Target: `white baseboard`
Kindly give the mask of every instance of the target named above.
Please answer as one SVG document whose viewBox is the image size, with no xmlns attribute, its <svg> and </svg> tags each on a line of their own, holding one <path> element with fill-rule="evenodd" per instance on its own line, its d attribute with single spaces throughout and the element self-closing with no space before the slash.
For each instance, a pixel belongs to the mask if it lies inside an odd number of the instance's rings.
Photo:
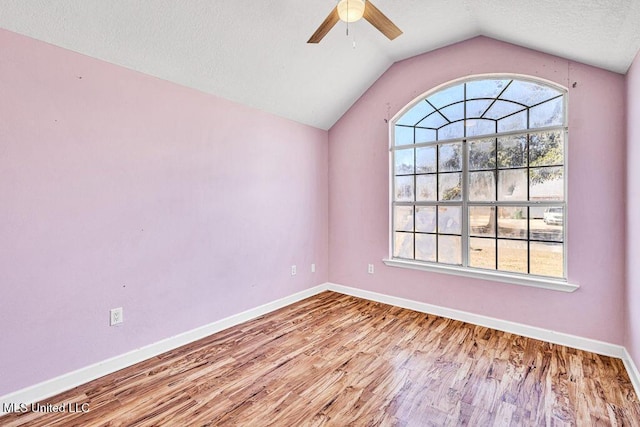
<svg viewBox="0 0 640 427">
<path fill-rule="evenodd" d="M 63 375 L 0 397 L 0 416 L 5 413 L 4 408 L 13 403 L 18 404 L 23 403 L 28 404 L 45 399 L 77 386 L 127 367 L 207 336 L 289 305 L 327 290 L 417 311 L 462 321 L 506 332 L 622 359 L 638 396 L 640 396 L 640 373 L 626 349 L 622 346 L 549 330 L 439 306 L 364 290 L 331 283 L 325 283 L 195 329 Z"/>
<path fill-rule="evenodd" d="M 640 372 L 637 367 L 633 360 L 633 359 L 626 349 L 624 351 L 625 355 L 622 359 L 624 363 L 625 367 L 636 392 L 636 396 L 640 399 Z"/>
<path fill-rule="evenodd" d="M 276 310 L 324 291 L 328 288 L 327 284 L 322 284 L 314 287 L 220 320 L 212 323 L 160 341 L 57 377 L 0 397 L 0 415 L 6 414 L 5 408 L 9 408 L 12 403 L 19 404 L 28 404 L 40 401 L 90 381 L 101 377 L 205 337 L 220 331 Z"/>
</svg>

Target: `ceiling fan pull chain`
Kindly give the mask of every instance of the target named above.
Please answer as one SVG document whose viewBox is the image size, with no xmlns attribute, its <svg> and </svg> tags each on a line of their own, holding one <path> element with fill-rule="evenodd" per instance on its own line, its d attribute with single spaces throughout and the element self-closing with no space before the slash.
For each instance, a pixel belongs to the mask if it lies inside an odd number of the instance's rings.
<svg viewBox="0 0 640 427">
<path fill-rule="evenodd" d="M 346 23 L 346 32 L 347 38 L 349 35 L 349 14 L 350 10 L 349 5 L 349 0 L 346 1 L 347 6 L 346 15 L 347 18 Z"/>
<path fill-rule="evenodd" d="M 346 32 L 347 38 L 349 35 L 349 22 L 350 24 L 349 14 L 350 10 L 349 5 L 349 0 L 347 0 L 347 15 L 346 28 Z M 353 36 L 353 49 L 355 49 L 356 48 L 355 33 Z"/>
</svg>

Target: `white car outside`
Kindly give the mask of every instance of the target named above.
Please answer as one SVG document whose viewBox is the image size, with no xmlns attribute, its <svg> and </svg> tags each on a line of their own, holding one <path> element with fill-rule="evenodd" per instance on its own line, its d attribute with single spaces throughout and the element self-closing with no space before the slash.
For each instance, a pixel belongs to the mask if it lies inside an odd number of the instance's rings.
<svg viewBox="0 0 640 427">
<path fill-rule="evenodd" d="M 563 224 L 563 207 L 550 207 L 545 210 L 543 215 L 543 219 L 544 223 L 549 225 L 554 224 L 560 225 Z"/>
</svg>

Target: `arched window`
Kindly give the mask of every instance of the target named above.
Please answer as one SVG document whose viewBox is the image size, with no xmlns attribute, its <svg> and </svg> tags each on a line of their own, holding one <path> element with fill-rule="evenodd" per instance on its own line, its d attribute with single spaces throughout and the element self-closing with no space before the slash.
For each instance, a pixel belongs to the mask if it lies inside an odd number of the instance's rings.
<svg viewBox="0 0 640 427">
<path fill-rule="evenodd" d="M 391 261 L 411 267 L 421 266 L 443 268 L 449 271 L 487 273 L 493 276 L 537 277 L 549 281 L 565 281 L 566 277 L 566 118 L 566 90 L 544 81 L 513 76 L 471 77 L 430 91 L 404 108 L 391 122 Z"/>
</svg>

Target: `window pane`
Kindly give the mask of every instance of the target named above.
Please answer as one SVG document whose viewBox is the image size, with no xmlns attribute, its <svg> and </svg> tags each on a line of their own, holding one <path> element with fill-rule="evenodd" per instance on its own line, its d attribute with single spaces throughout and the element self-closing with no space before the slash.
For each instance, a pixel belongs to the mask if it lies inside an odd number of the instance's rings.
<svg viewBox="0 0 640 427">
<path fill-rule="evenodd" d="M 462 166 L 461 157 L 461 143 L 452 143 L 450 144 L 444 144 L 439 146 L 439 172 L 461 171 L 461 164 Z"/>
<path fill-rule="evenodd" d="M 469 259 L 469 264 L 471 267 L 496 270 L 496 240 L 483 238 L 470 238 Z"/>
<path fill-rule="evenodd" d="M 407 149 L 405 150 L 396 150 L 394 154 L 395 164 L 395 175 L 405 175 L 414 173 L 414 149 Z"/>
<path fill-rule="evenodd" d="M 531 269 L 530 273 L 538 275 L 563 278 L 563 243 L 549 243 L 531 242 L 530 247 L 530 269 Z"/>
<path fill-rule="evenodd" d="M 434 110 L 426 101 L 419 102 L 403 115 L 396 123 L 399 124 L 413 126 L 418 122 L 424 118 Z"/>
<path fill-rule="evenodd" d="M 434 233 L 436 232 L 436 206 L 418 206 L 415 208 L 416 212 L 416 216 L 415 227 L 417 232 Z"/>
<path fill-rule="evenodd" d="M 502 271 L 506 271 L 523 273 L 527 273 L 527 241 L 498 240 L 498 269 Z"/>
<path fill-rule="evenodd" d="M 536 128 L 548 126 L 563 125 L 563 97 L 558 97 L 558 98 L 551 100 L 530 109 L 530 128 Z"/>
<path fill-rule="evenodd" d="M 515 135 L 511 136 L 498 138 L 498 168 L 507 168 L 526 167 L 527 163 L 527 140 L 526 135 Z"/>
<path fill-rule="evenodd" d="M 436 172 L 436 146 L 430 147 L 424 147 L 416 149 L 416 173 L 425 173 Z"/>
<path fill-rule="evenodd" d="M 477 80 L 468 82 L 466 88 L 467 99 L 480 98 L 494 98 L 500 94 L 510 80 L 508 79 L 502 79 L 498 80 Z"/>
<path fill-rule="evenodd" d="M 494 137 L 489 139 L 483 139 L 469 142 L 469 170 L 494 169 L 495 167 L 495 159 L 496 155 L 495 150 L 495 141 Z"/>
<path fill-rule="evenodd" d="M 476 119 L 466 120 L 466 135 L 470 137 L 484 135 L 488 134 L 492 134 L 496 132 L 496 122 L 492 120 Z"/>
<path fill-rule="evenodd" d="M 458 121 L 460 122 L 455 122 L 445 126 L 438 130 L 438 140 L 458 139 L 464 137 L 464 125 L 462 121 Z"/>
<path fill-rule="evenodd" d="M 417 201 L 435 201 L 437 197 L 436 187 L 437 179 L 435 174 L 428 175 L 420 175 L 416 176 L 416 183 L 417 187 L 416 198 Z"/>
<path fill-rule="evenodd" d="M 450 122 L 458 121 L 464 118 L 464 102 L 459 102 L 439 110 Z"/>
<path fill-rule="evenodd" d="M 497 100 L 496 101 L 487 112 L 484 117 L 497 120 L 503 118 L 516 112 L 524 109 L 525 107 L 521 105 L 512 102 Z"/>
<path fill-rule="evenodd" d="M 414 176 L 401 176 L 399 177 L 395 177 L 395 201 L 414 201 Z"/>
<path fill-rule="evenodd" d="M 559 242 L 563 242 L 563 226 L 564 220 L 563 207 L 559 206 L 553 206 L 544 208 L 540 207 L 531 207 L 530 210 L 531 214 L 530 227 L 530 239 L 537 240 L 541 240 Z"/>
<path fill-rule="evenodd" d="M 541 166 L 564 165 L 564 155 L 563 132 L 556 131 L 552 132 L 535 133 L 530 135 L 529 143 L 530 157 L 530 162 L 532 166 Z"/>
<path fill-rule="evenodd" d="M 409 127 L 399 126 L 396 125 L 394 135 L 394 143 L 396 146 L 412 144 L 414 143 L 414 135 L 413 128 Z"/>
<path fill-rule="evenodd" d="M 462 261 L 461 260 L 461 236 L 448 236 L 438 235 L 438 261 L 443 263 L 460 265 Z"/>
<path fill-rule="evenodd" d="M 492 101 L 490 100 L 472 100 L 466 102 L 466 110 L 467 118 L 480 118 L 486 112 L 488 107 L 491 105 Z"/>
<path fill-rule="evenodd" d="M 413 231 L 413 206 L 394 206 L 394 231 Z"/>
<path fill-rule="evenodd" d="M 413 259 L 413 233 L 401 232 L 394 232 L 394 257 L 409 259 Z"/>
<path fill-rule="evenodd" d="M 439 200 L 447 201 L 448 200 L 461 200 L 461 181 L 462 173 L 448 173 L 446 174 L 438 174 L 439 184 Z"/>
<path fill-rule="evenodd" d="M 431 129 L 415 128 L 415 142 L 418 143 L 429 142 L 436 141 L 436 130 Z"/>
<path fill-rule="evenodd" d="M 507 117 L 506 117 L 498 121 L 498 132 L 507 132 L 519 130 L 523 130 L 527 129 L 527 112 L 523 111 Z"/>
<path fill-rule="evenodd" d="M 469 172 L 469 201 L 495 201 L 496 196 L 495 171 L 486 171 L 482 172 Z"/>
<path fill-rule="evenodd" d="M 428 128 L 438 129 L 447 123 L 446 119 L 438 112 L 434 112 L 418 123 L 417 126 Z"/>
<path fill-rule="evenodd" d="M 498 207 L 498 237 L 517 239 L 527 239 L 528 233 L 528 228 L 527 207 L 523 206 L 518 207 Z"/>
<path fill-rule="evenodd" d="M 438 206 L 438 233 L 453 234 L 461 234 L 461 214 L 462 208 L 459 206 Z"/>
<path fill-rule="evenodd" d="M 544 167 L 542 168 L 534 168 L 530 169 L 530 201 L 547 200 L 564 200 L 564 186 L 563 167 Z"/>
<path fill-rule="evenodd" d="M 479 236 L 496 237 L 496 224 L 495 207 L 485 206 L 473 206 L 469 208 L 469 232 L 471 236 Z"/>
<path fill-rule="evenodd" d="M 511 170 L 502 170 L 498 171 L 498 201 L 523 201 L 527 200 L 527 169 L 513 169 Z"/>
<path fill-rule="evenodd" d="M 415 256 L 417 260 L 427 261 L 432 262 L 436 262 L 436 235 L 430 234 L 415 234 L 415 240 L 416 252 Z"/>
<path fill-rule="evenodd" d="M 441 108 L 447 105 L 464 99 L 464 84 L 459 84 L 437 92 L 427 98 L 427 100 L 437 108 Z"/>
<path fill-rule="evenodd" d="M 503 99 L 512 100 L 526 105 L 531 106 L 550 99 L 561 94 L 558 90 L 531 82 L 519 80 L 514 80 L 499 98 Z"/>
</svg>

